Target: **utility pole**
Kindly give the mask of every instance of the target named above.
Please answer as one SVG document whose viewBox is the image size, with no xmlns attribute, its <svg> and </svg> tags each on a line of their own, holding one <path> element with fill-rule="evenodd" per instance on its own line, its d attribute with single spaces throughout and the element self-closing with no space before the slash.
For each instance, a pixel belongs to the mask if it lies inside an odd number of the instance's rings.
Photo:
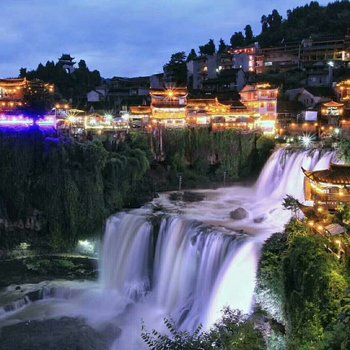
<svg viewBox="0 0 350 350">
<path fill-rule="evenodd" d="M 180 174 L 179 178 L 178 189 L 178 191 L 181 191 L 182 185 L 182 176 Z"/>
</svg>

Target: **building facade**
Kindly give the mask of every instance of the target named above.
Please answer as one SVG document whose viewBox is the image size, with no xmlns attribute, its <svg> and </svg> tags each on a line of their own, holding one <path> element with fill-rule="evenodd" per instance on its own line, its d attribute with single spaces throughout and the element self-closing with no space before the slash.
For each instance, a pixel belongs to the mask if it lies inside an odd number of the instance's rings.
<svg viewBox="0 0 350 350">
<path fill-rule="evenodd" d="M 314 171 L 307 171 L 302 169 L 305 175 L 305 199 L 313 202 L 313 206 L 320 211 L 325 210 L 335 210 L 339 205 L 346 204 L 350 204 L 350 165 L 331 164 L 329 169 Z"/>
<path fill-rule="evenodd" d="M 0 114 L 10 114 L 15 112 L 19 108 L 23 106 L 24 100 L 23 102 L 24 96 L 24 90 L 27 85 L 27 79 L 0 79 Z"/>
<path fill-rule="evenodd" d="M 258 115 L 264 116 L 268 116 L 272 118 L 276 119 L 277 115 L 277 106 L 278 88 L 276 88 L 267 83 L 260 83 L 262 84 L 247 85 L 241 90 L 240 94 L 241 98 L 241 102 L 246 106 L 248 110 L 252 111 Z"/>
</svg>

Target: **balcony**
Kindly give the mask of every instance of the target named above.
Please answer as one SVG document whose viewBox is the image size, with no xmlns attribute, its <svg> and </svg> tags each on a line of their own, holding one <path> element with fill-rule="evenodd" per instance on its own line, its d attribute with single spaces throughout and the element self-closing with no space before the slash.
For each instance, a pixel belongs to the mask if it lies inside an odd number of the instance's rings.
<svg viewBox="0 0 350 350">
<path fill-rule="evenodd" d="M 320 206 L 324 206 L 328 209 L 335 210 L 339 205 L 344 204 L 349 204 L 350 202 L 350 194 L 346 193 L 346 194 L 341 195 L 338 193 L 334 193 L 322 194 L 313 192 L 312 194 L 312 198 L 317 205 Z"/>
</svg>

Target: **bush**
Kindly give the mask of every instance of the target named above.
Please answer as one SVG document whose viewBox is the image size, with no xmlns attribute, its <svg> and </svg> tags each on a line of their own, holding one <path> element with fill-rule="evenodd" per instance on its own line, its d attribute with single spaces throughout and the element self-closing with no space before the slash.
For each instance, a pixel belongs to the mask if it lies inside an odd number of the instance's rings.
<svg viewBox="0 0 350 350">
<path fill-rule="evenodd" d="M 164 322 L 170 335 L 163 335 L 154 330 L 149 334 L 143 324 L 142 331 L 142 338 L 151 350 L 163 350 L 167 349 L 176 350 L 211 350 L 215 349 L 220 350 L 261 350 L 265 348 L 265 344 L 261 333 L 255 328 L 253 323 L 248 319 L 246 315 L 242 315 L 239 311 L 233 311 L 226 307 L 223 311 L 223 316 L 221 320 L 213 326 L 213 328 L 207 332 L 202 332 L 202 328 L 200 325 L 192 334 L 186 331 L 179 331 L 173 320 L 165 319 Z"/>
</svg>

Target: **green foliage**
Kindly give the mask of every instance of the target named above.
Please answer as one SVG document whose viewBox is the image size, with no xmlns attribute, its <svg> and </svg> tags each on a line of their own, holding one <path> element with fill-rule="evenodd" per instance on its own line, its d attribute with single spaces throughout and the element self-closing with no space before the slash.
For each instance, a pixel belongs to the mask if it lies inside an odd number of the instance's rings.
<svg viewBox="0 0 350 350">
<path fill-rule="evenodd" d="M 331 330 L 328 331 L 326 335 L 326 348 L 329 349 L 342 350 L 346 350 L 350 348 L 350 290 L 348 290 L 346 295 L 341 301 L 340 313 L 335 324 L 334 325 Z"/>
<path fill-rule="evenodd" d="M 327 241 L 322 236 L 312 235 L 307 226 L 296 220 L 292 220 L 286 227 L 285 233 L 275 234 L 267 240 L 264 246 L 258 272 L 257 297 L 259 304 L 273 318 L 285 324 L 287 332 L 286 337 L 288 349 L 346 349 L 346 347 L 341 348 L 339 344 L 347 344 L 349 337 L 345 334 L 348 326 L 344 321 L 349 305 L 349 300 L 345 291 L 349 289 L 349 272 L 343 264 L 333 255 L 328 252 L 326 248 Z M 333 347 L 326 344 L 338 344 Z"/>
<path fill-rule="evenodd" d="M 41 116 L 45 114 L 53 107 L 54 101 L 53 94 L 49 92 L 48 88 L 44 82 L 38 79 L 34 79 L 27 84 L 24 88 L 23 93 L 23 101 L 24 103 L 20 110 L 21 113 L 35 117 Z"/>
<path fill-rule="evenodd" d="M 93 234 L 100 230 L 106 217 L 125 206 L 136 203 L 153 190 L 144 185 L 144 176 L 149 168 L 149 161 L 146 153 L 136 146 L 144 147 L 144 141 L 139 137 L 135 137 L 121 145 L 116 149 L 112 149 L 108 152 L 100 142 L 89 142 L 81 143 L 66 139 L 46 138 L 39 130 L 31 130 L 26 133 L 22 131 L 4 132 L 0 133 L 0 195 L 3 206 L 2 211 L 5 218 L 12 221 L 21 219 L 25 222 L 26 218 L 33 215 L 34 210 L 41 212 L 44 219 L 42 223 L 42 234 L 46 237 L 42 241 L 55 250 L 66 250 L 73 246 L 78 240 Z"/>
<path fill-rule="evenodd" d="M 246 25 L 244 29 L 245 33 L 245 44 L 247 45 L 251 44 L 254 40 L 254 36 L 253 34 L 252 27 L 250 25 Z"/>
<path fill-rule="evenodd" d="M 346 163 L 350 163 L 350 139 L 348 138 L 344 138 L 339 142 L 338 147 L 338 157 Z"/>
<path fill-rule="evenodd" d="M 193 49 L 191 49 L 191 50 L 187 57 L 187 62 L 188 62 L 197 58 L 197 54 L 195 50 Z"/>
<path fill-rule="evenodd" d="M 153 330 L 150 334 L 145 328 L 143 324 L 142 338 L 151 350 L 163 350 L 167 349 L 176 350 L 207 350 L 211 349 L 224 350 L 260 350 L 265 348 L 264 340 L 260 332 L 254 328 L 254 324 L 244 315 L 237 311 L 233 311 L 225 307 L 221 321 L 215 324 L 212 329 L 206 332 L 202 332 L 202 326 L 198 327 L 193 334 L 185 331 L 178 330 L 173 320 L 165 319 L 164 322 L 168 331 L 169 335 L 160 334 L 157 330 Z"/>
<path fill-rule="evenodd" d="M 67 73 L 59 62 L 55 64 L 53 61 L 48 61 L 45 66 L 40 63 L 36 70 L 28 71 L 24 68 L 21 68 L 20 72 L 20 76 L 32 80 L 38 79 L 48 83 L 53 83 L 58 91 L 60 97 L 67 100 L 72 99 L 73 101 L 73 105 L 77 107 L 82 107 L 86 101 L 86 93 L 102 83 L 100 73 L 96 70 L 90 71 L 83 59 L 78 64 L 78 68 L 71 74 Z"/>
<path fill-rule="evenodd" d="M 236 32 L 231 36 L 230 41 L 230 43 L 233 48 L 235 48 L 240 47 L 245 45 L 245 40 L 244 36 L 242 32 Z"/>
<path fill-rule="evenodd" d="M 336 212 L 338 217 L 341 224 L 345 224 L 349 229 L 350 227 L 350 205 L 340 205 L 336 208 Z"/>
<path fill-rule="evenodd" d="M 291 195 L 287 195 L 283 200 L 282 206 L 286 209 L 289 210 L 291 210 L 295 218 L 296 217 L 300 208 L 301 203 Z"/>
<path fill-rule="evenodd" d="M 187 82 L 187 75 L 186 56 L 185 52 L 181 51 L 183 52 L 178 52 L 172 55 L 169 62 L 163 66 L 163 69 L 167 77 L 167 79 L 179 86 L 186 86 Z"/>
<path fill-rule="evenodd" d="M 26 263 L 26 267 L 28 270 L 35 271 L 41 273 L 46 272 L 51 266 L 51 261 L 47 259 L 38 259 L 40 260 L 36 260 L 30 261 Z"/>
<path fill-rule="evenodd" d="M 154 150 L 161 148 L 150 134 L 130 133 L 124 142 L 117 144 L 111 139 L 107 139 L 102 142 L 89 142 L 80 143 L 70 139 L 46 137 L 39 129 L 32 128 L 26 132 L 22 131 L 0 132 L 0 207 L 1 217 L 13 222 L 20 220 L 24 222 L 36 212 L 40 213 L 40 235 L 46 237 L 40 241 L 55 250 L 66 250 L 75 245 L 77 241 L 101 231 L 105 218 L 123 207 L 136 207 L 150 199 L 155 190 L 177 188 L 180 174 L 183 178 L 183 187 L 192 187 L 205 184 L 212 180 L 222 182 L 225 173 L 227 181 L 239 179 L 247 174 L 251 174 L 255 167 L 255 135 L 229 131 L 221 133 L 212 133 L 209 129 L 163 130 L 163 149 L 166 156 L 161 165 L 155 163 L 150 145 L 152 141 Z M 20 235 L 6 235 L 0 235 L 0 246 L 16 245 L 21 242 Z M 150 169 L 151 164 L 157 168 L 153 173 Z M 157 177 L 161 179 L 160 183 L 163 187 L 157 184 Z"/>
<path fill-rule="evenodd" d="M 188 184 L 188 180 L 194 179 L 199 176 L 208 178 L 206 180 L 222 181 L 225 171 L 227 180 L 236 180 L 245 175 L 251 175 L 256 163 L 255 140 L 255 134 L 242 134 L 239 132 L 231 130 L 219 133 L 213 133 L 208 129 L 189 129 L 185 130 L 163 130 L 163 149 L 166 155 L 165 164 L 169 166 L 175 181 L 179 175 L 183 175 L 184 185 Z M 155 144 L 155 149 L 159 149 L 159 145 Z"/>
<path fill-rule="evenodd" d="M 278 322 L 285 324 L 285 316 L 283 307 L 285 299 L 283 278 L 282 263 L 288 248 L 288 238 L 286 232 L 282 233 L 277 233 L 270 237 L 265 243 L 263 249 L 258 271 L 257 287 L 256 288 L 258 301 L 263 310 L 267 311 L 269 315 L 273 316 Z"/>
<path fill-rule="evenodd" d="M 203 45 L 204 46 L 199 46 L 199 49 L 200 55 L 214 55 L 216 51 L 216 49 L 215 44 L 213 39 L 210 39 L 207 44 Z"/>
<path fill-rule="evenodd" d="M 298 220 L 294 218 L 292 218 L 290 222 L 286 225 L 287 238 L 288 242 L 289 245 L 293 243 L 294 239 L 297 237 L 303 237 L 308 236 L 312 233 L 311 232 L 309 228 L 305 223 Z"/>
<path fill-rule="evenodd" d="M 343 297 L 348 284 L 344 276 L 344 272 L 336 259 L 325 250 L 323 239 L 318 237 L 302 237 L 300 236 L 295 238 L 290 247 L 288 255 L 285 257 L 283 266 L 286 301 L 285 305 L 289 328 L 288 341 L 290 349 L 314 348 L 319 349 L 324 340 L 324 333 L 327 327 L 335 321 L 340 311 L 340 301 Z"/>
<path fill-rule="evenodd" d="M 222 38 L 221 38 L 219 42 L 218 53 L 223 53 L 227 51 L 228 47 Z"/>
<path fill-rule="evenodd" d="M 259 163 L 258 164 L 259 167 L 262 167 L 263 165 L 270 156 L 276 144 L 274 138 L 268 136 L 262 135 L 257 139 L 256 143 L 256 147 L 258 154 Z"/>
<path fill-rule="evenodd" d="M 262 16 L 261 22 L 262 26 L 262 30 L 257 39 L 263 47 L 270 46 L 280 46 L 282 41 L 289 42 L 297 41 L 299 42 L 303 39 L 308 38 L 329 37 L 330 33 L 334 36 L 342 37 L 346 34 L 350 20 L 350 5 L 349 1 L 336 1 L 325 6 L 321 6 L 317 1 L 313 1 L 303 6 L 299 6 L 292 10 L 287 10 L 287 18 L 283 19 L 277 11 L 273 10 L 271 14 Z"/>
</svg>

